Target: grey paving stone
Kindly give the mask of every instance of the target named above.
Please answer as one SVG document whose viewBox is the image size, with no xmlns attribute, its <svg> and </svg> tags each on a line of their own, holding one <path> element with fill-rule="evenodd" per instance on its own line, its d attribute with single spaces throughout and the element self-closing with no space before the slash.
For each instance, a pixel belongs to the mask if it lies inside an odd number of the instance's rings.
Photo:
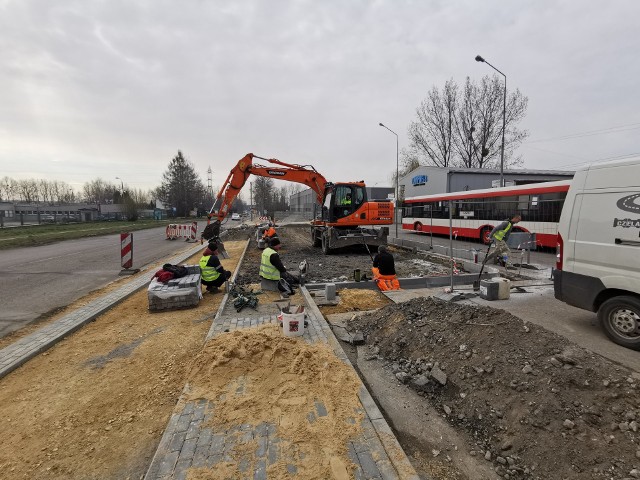
<svg viewBox="0 0 640 480">
<path fill-rule="evenodd" d="M 225 440 L 226 438 L 224 434 L 216 433 L 212 435 L 210 448 L 209 453 L 211 455 L 222 454 L 224 450 Z"/>
<path fill-rule="evenodd" d="M 201 446 L 197 446 L 193 457 L 192 464 L 193 467 L 201 467 L 205 466 L 209 451 L 209 444 Z"/>
<path fill-rule="evenodd" d="M 280 440 L 276 438 L 271 438 L 271 436 L 268 440 L 268 449 L 267 456 L 269 465 L 276 463 L 279 457 L 279 448 Z"/>
<path fill-rule="evenodd" d="M 178 458 L 179 452 L 175 451 L 176 452 L 171 452 L 165 455 L 162 460 L 158 472 L 158 476 L 161 477 L 167 475 L 167 476 L 172 474 Z"/>
<path fill-rule="evenodd" d="M 191 423 L 191 415 L 189 414 L 183 414 L 185 413 L 181 414 L 178 422 L 176 426 L 176 431 L 181 432 L 185 432 L 188 430 Z"/>
<path fill-rule="evenodd" d="M 266 456 L 268 444 L 268 437 L 264 436 L 261 436 L 256 438 L 257 445 L 258 445 L 256 450 L 255 452 L 255 456 L 259 458 L 262 458 Z"/>
<path fill-rule="evenodd" d="M 192 421 L 186 433 L 185 438 L 187 440 L 196 438 L 196 441 L 201 431 L 200 426 L 201 421 Z"/>
<path fill-rule="evenodd" d="M 367 450 L 357 453 L 358 459 L 364 475 L 365 479 L 380 479 L 381 475 L 371 453 Z"/>
<path fill-rule="evenodd" d="M 179 462 L 187 459 L 191 460 L 195 453 L 197 442 L 197 438 L 192 438 L 184 441 L 183 445 L 181 449 L 179 457 Z"/>
<path fill-rule="evenodd" d="M 316 400 L 315 403 L 316 410 L 318 414 L 319 417 L 328 416 L 328 413 L 325 406 L 320 402 Z"/>
<path fill-rule="evenodd" d="M 253 480 L 265 480 L 267 479 L 266 472 L 266 461 L 263 459 L 259 459 L 255 464 L 255 466 L 253 476 Z"/>
<path fill-rule="evenodd" d="M 178 460 L 175 467 L 173 475 L 173 480 L 186 480 L 187 476 L 188 470 L 191 466 L 191 458 L 184 460 Z"/>
<path fill-rule="evenodd" d="M 200 430 L 200 433 L 197 440 L 197 447 L 204 447 L 208 448 L 211 444 L 212 440 L 212 436 L 213 434 L 211 429 L 209 428 L 204 428 Z"/>
<path fill-rule="evenodd" d="M 184 442 L 186 435 L 186 431 L 180 432 L 174 431 L 169 444 L 168 449 L 169 452 L 180 451 Z"/>
</svg>

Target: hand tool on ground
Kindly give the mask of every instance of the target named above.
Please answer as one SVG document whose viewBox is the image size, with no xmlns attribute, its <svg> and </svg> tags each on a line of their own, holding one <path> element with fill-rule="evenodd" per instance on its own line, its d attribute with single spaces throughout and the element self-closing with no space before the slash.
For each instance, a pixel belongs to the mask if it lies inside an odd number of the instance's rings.
<svg viewBox="0 0 640 480">
<path fill-rule="evenodd" d="M 482 275 L 484 267 L 486 263 L 491 246 L 490 242 L 484 259 L 482 263 L 480 272 L 477 279 L 473 283 L 473 290 L 477 292 L 480 288 L 481 275 Z"/>
</svg>

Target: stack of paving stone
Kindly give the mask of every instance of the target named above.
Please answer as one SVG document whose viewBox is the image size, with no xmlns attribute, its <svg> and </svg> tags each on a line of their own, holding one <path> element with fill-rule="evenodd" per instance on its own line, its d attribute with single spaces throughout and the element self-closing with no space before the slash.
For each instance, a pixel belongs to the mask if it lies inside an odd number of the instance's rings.
<svg viewBox="0 0 640 480">
<path fill-rule="evenodd" d="M 200 268 L 198 265 L 185 265 L 188 271 L 186 276 L 179 278 L 170 280 L 166 283 L 159 282 L 154 278 L 151 282 L 148 288 L 148 294 L 149 310 L 155 311 L 160 310 L 182 308 L 196 306 L 202 298 Z"/>
</svg>

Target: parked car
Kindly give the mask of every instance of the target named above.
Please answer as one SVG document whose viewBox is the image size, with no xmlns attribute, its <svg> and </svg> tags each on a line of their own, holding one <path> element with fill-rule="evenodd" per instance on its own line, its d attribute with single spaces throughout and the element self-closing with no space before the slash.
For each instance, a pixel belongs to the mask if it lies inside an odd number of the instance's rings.
<svg viewBox="0 0 640 480">
<path fill-rule="evenodd" d="M 40 222 L 43 223 L 55 223 L 56 219 L 55 216 L 51 215 L 40 215 Z"/>
<path fill-rule="evenodd" d="M 241 219 L 240 214 L 238 213 L 233 213 L 231 217 L 232 220 L 236 221 L 240 221 Z"/>
<path fill-rule="evenodd" d="M 557 241 L 557 262 L 554 274 L 554 289 L 556 298 L 571 305 L 597 313 L 601 325 L 608 337 L 616 343 L 640 351 L 640 197 L 640 160 L 635 159 L 591 165 L 576 172 L 566 197 L 559 223 Z"/>
</svg>

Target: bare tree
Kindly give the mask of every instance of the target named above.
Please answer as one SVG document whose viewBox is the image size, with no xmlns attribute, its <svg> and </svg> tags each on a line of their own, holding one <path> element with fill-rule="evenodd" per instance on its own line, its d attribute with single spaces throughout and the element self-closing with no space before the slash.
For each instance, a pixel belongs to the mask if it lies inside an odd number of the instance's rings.
<svg viewBox="0 0 640 480">
<path fill-rule="evenodd" d="M 435 86 L 417 110 L 417 120 L 410 125 L 409 132 L 411 142 L 409 153 L 403 155 L 404 161 L 416 155 L 427 164 L 441 167 L 452 166 L 471 168 L 496 168 L 500 162 L 502 136 L 504 87 L 500 77 L 496 75 L 491 77 L 487 75 L 477 84 L 467 77 L 462 93 L 458 96 L 458 86 L 451 80 L 446 82 L 441 93 Z M 505 166 L 512 166 L 520 163 L 520 159 L 514 155 L 516 149 L 529 134 L 525 131 L 517 129 L 517 124 L 525 117 L 528 100 L 517 89 L 507 96 L 505 123 Z"/>
<path fill-rule="evenodd" d="M 453 150 L 453 136 L 457 99 L 457 86 L 452 79 L 446 82 L 442 93 L 434 86 L 429 93 L 427 99 L 422 101 L 416 112 L 418 119 L 409 126 L 409 135 L 413 147 L 428 159 L 430 164 L 442 167 L 450 166 Z"/>
<path fill-rule="evenodd" d="M 17 182 L 17 190 L 19 199 L 24 201 L 28 203 L 39 202 L 41 199 L 39 195 L 38 182 L 35 180 L 28 179 L 30 180 L 21 180 Z"/>
<path fill-rule="evenodd" d="M 114 184 L 107 182 L 100 178 L 96 179 L 88 182 L 83 185 L 83 196 L 86 202 L 91 203 L 100 203 L 105 204 L 113 201 L 114 195 L 118 188 Z"/>
</svg>

